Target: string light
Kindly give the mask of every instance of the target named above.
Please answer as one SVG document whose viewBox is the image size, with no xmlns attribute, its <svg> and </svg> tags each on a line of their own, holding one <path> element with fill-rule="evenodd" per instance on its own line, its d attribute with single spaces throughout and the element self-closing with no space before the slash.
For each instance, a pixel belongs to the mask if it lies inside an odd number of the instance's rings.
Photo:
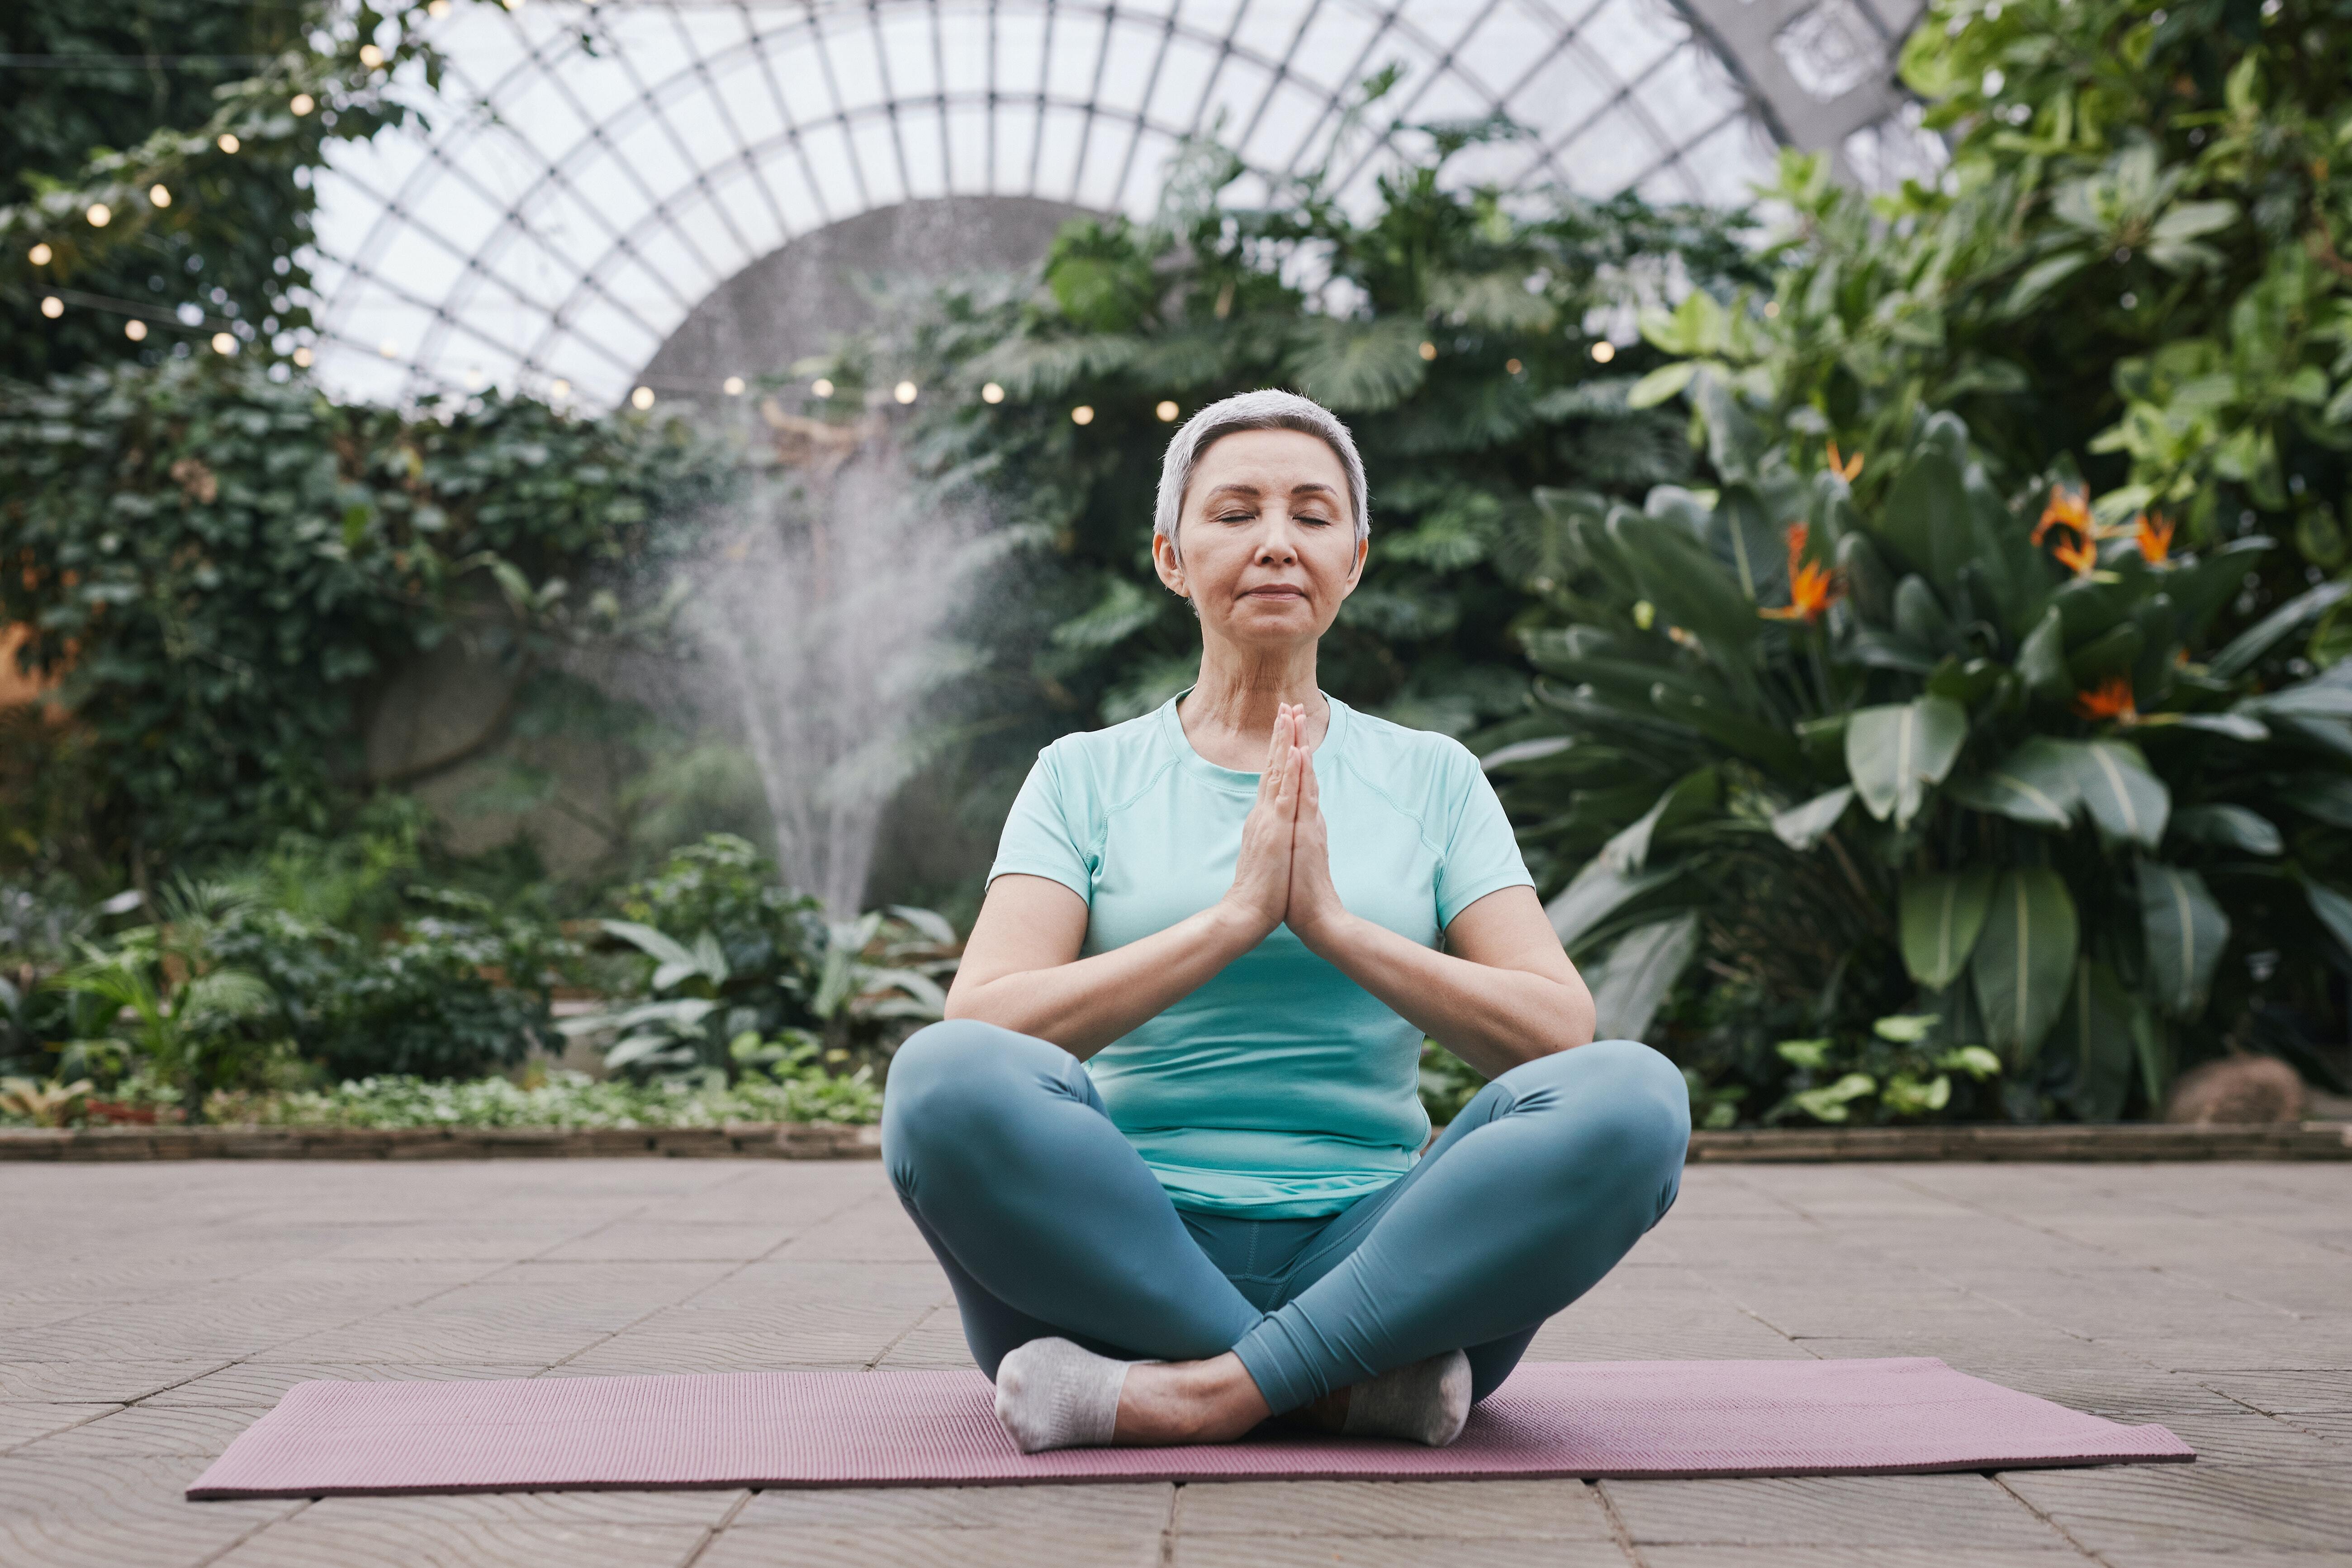
<svg viewBox="0 0 2352 1568">
<path fill-rule="evenodd" d="M 28 258 L 32 265 L 37 267 L 47 265 L 52 259 L 54 253 L 50 246 L 44 241 L 34 245 L 28 252 Z"/>
<path fill-rule="evenodd" d="M 640 385 L 634 390 L 630 396 L 630 403 L 635 408 L 641 411 L 651 409 L 656 400 L 655 395 L 650 387 Z"/>
<path fill-rule="evenodd" d="M 436 18 L 446 16 L 451 9 L 450 0 L 431 0 L 426 8 L 429 16 Z"/>
<path fill-rule="evenodd" d="M 386 339 L 381 342 L 379 349 L 380 355 L 387 360 L 398 357 L 398 345 L 394 340 Z"/>
<path fill-rule="evenodd" d="M 105 203 L 94 203 L 87 209 L 86 216 L 88 221 L 94 227 L 105 227 L 110 221 L 112 214 L 110 207 Z"/>
<path fill-rule="evenodd" d="M 1074 423 L 1082 426 L 1088 425 L 1094 420 L 1096 412 L 1092 405 L 1081 405 L 1071 409 L 1071 417 Z"/>
<path fill-rule="evenodd" d="M 1507 374 L 1514 375 L 1520 374 L 1524 367 L 1522 362 L 1517 358 L 1511 358 L 1506 361 L 1506 369 Z"/>
<path fill-rule="evenodd" d="M 237 340 L 230 333 L 226 331 L 215 333 L 209 342 L 215 353 L 226 356 L 236 354 L 238 347 Z"/>
<path fill-rule="evenodd" d="M 835 384 L 828 378 L 819 377 L 812 383 L 811 388 L 813 395 L 820 398 L 830 398 L 835 393 Z"/>
<path fill-rule="evenodd" d="M 559 401 L 569 398 L 572 388 L 567 379 L 557 378 L 551 384 L 550 390 L 551 397 Z"/>
<path fill-rule="evenodd" d="M 722 391 L 729 396 L 740 395 L 745 389 L 745 380 L 740 376 L 730 376 L 726 378 L 722 384 Z"/>
<path fill-rule="evenodd" d="M 1437 348 L 1433 342 L 1424 341 L 1418 345 L 1418 352 L 1421 358 L 1426 362 L 1433 361 L 1437 356 Z"/>
<path fill-rule="evenodd" d="M 1781 308 L 1778 300 L 1766 301 L 1763 310 L 1763 314 L 1769 319 L 1777 319 L 1781 312 Z"/>
<path fill-rule="evenodd" d="M 47 296 L 42 300 L 39 309 L 44 317 L 52 320 L 59 319 L 65 310 L 62 300 L 55 296 Z"/>
<path fill-rule="evenodd" d="M 362 46 L 358 52 L 362 63 L 372 69 L 382 66 L 384 58 L 382 50 L 373 42 Z"/>
<path fill-rule="evenodd" d="M 311 350 L 307 346 L 298 346 L 293 352 L 290 357 L 298 367 L 308 368 L 313 363 L 313 355 Z"/>
<path fill-rule="evenodd" d="M 135 342 L 143 341 L 148 336 L 148 326 L 143 321 L 134 318 L 125 322 L 124 334 L 129 341 Z"/>
<path fill-rule="evenodd" d="M 914 382 L 903 380 L 894 386 L 893 395 L 896 401 L 901 405 L 909 405 L 914 402 L 919 395 L 919 389 Z"/>
<path fill-rule="evenodd" d="M 304 117 L 310 113 L 315 107 L 315 100 L 309 93 L 298 93 L 289 101 L 289 110 L 296 118 Z"/>
<path fill-rule="evenodd" d="M 159 183 L 150 187 L 148 195 L 152 205 L 158 208 L 168 208 L 172 204 L 171 193 L 166 186 Z"/>
<path fill-rule="evenodd" d="M 980 395 L 983 402 L 992 405 L 1001 404 L 1006 395 L 1003 387 L 992 380 L 982 387 Z"/>
<path fill-rule="evenodd" d="M 1180 412 L 1179 406 L 1173 400 L 1162 400 L 1156 405 L 1155 413 L 1160 423 L 1172 422 L 1177 418 Z"/>
<path fill-rule="evenodd" d="M 1616 351 L 1613 343 L 1605 339 L 1595 342 L 1591 346 L 1591 354 L 1595 363 L 1607 363 L 1615 358 Z"/>
<path fill-rule="evenodd" d="M 216 144 L 224 153 L 234 154 L 240 151 L 241 143 L 239 138 L 233 133 L 225 132 L 216 138 Z"/>
</svg>

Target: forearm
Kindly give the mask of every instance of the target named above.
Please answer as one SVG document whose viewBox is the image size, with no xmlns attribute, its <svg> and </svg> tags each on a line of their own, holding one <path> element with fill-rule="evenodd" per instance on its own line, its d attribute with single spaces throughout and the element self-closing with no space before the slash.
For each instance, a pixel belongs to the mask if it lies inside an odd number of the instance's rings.
<svg viewBox="0 0 2352 1568">
<path fill-rule="evenodd" d="M 1528 1060 L 1588 1043 L 1594 1036 L 1596 1016 L 1592 999 L 1580 979 L 1559 980 L 1527 971 L 1480 963 L 1436 952 L 1366 919 L 1349 913 L 1302 937 L 1307 946 L 1410 1022 L 1490 1079 Z"/>
<path fill-rule="evenodd" d="M 973 1018 L 1051 1042 L 1084 1060 L 1203 984 L 1263 938 L 1244 915 L 1222 901 L 1147 938 L 1075 962 L 1001 975 L 985 983 L 951 989 L 944 1015 L 950 1018 Z"/>
</svg>

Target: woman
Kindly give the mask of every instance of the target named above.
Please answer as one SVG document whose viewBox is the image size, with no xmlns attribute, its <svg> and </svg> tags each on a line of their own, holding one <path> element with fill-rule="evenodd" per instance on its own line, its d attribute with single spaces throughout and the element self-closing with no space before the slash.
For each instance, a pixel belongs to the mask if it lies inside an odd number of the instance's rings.
<svg viewBox="0 0 2352 1568">
<path fill-rule="evenodd" d="M 1280 1415 L 1328 1430 L 1445 1443 L 1517 1361 L 1543 1321 L 1590 1289 L 1671 1205 L 1688 1138 L 1687 1092 L 1676 1068 L 1641 1044 L 1593 1042 L 1594 1004 L 1544 916 L 1500 805 L 1474 758 L 1455 742 L 1360 715 L 1317 689 L 1317 644 L 1362 576 L 1370 530 L 1363 466 L 1346 427 L 1309 400 L 1268 390 L 1203 408 L 1171 441 L 1159 489 L 1153 551 L 1160 580 L 1195 607 L 1204 645 L 1198 683 L 1150 715 L 1047 746 L 1014 804 L 946 1014 L 901 1047 L 888 1072 L 882 1143 L 891 1180 L 952 1282 L 973 1356 L 996 1383 L 998 1415 L 1023 1447 L 1228 1441 Z M 1422 1037 L 1432 1035 L 1492 1079 L 1432 1148 L 1415 1087 Z"/>
</svg>

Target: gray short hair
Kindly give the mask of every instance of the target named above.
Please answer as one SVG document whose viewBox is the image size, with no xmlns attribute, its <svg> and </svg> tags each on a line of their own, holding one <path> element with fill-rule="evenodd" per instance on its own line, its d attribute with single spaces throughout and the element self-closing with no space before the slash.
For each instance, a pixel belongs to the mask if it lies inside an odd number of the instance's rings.
<svg viewBox="0 0 2352 1568">
<path fill-rule="evenodd" d="M 1369 538 L 1369 505 L 1365 470 L 1350 432 L 1336 416 L 1312 400 L 1283 390 L 1265 389 L 1234 395 L 1202 407 L 1176 432 L 1166 450 L 1155 506 L 1154 533 L 1167 536 L 1181 560 L 1177 533 L 1181 504 L 1202 453 L 1216 440 L 1230 434 L 1258 429 L 1291 429 L 1316 436 L 1330 447 L 1340 460 L 1347 477 L 1356 541 Z"/>
</svg>

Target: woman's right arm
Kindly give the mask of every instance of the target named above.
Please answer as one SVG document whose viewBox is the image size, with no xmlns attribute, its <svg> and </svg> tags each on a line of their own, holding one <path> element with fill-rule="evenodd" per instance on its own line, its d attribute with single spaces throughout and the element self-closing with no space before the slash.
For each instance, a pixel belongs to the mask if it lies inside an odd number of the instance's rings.
<svg viewBox="0 0 2352 1568">
<path fill-rule="evenodd" d="M 1256 802 L 1244 826 L 1233 886 L 1220 901 L 1147 938 L 1081 959 L 1089 906 L 1076 891 L 1046 877 L 1008 872 L 992 881 L 948 996 L 946 1017 L 976 1019 L 1052 1042 L 1084 1060 L 1190 994 L 1265 938 L 1280 921 L 1287 903 L 1290 843 L 1298 790 L 1298 770 L 1307 765 L 1302 719 L 1286 711 L 1277 720 Z"/>
</svg>

